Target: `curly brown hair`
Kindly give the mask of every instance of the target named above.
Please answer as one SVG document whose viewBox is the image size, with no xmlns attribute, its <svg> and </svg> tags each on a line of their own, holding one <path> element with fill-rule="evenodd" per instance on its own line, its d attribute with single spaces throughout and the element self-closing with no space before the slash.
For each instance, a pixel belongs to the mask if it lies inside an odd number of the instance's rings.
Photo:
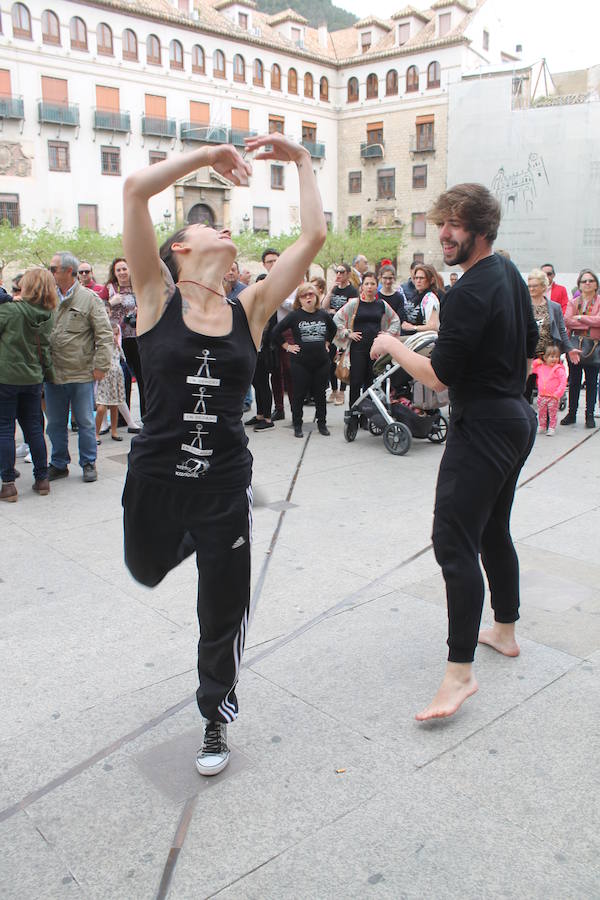
<svg viewBox="0 0 600 900">
<path fill-rule="evenodd" d="M 452 216 L 460 220 L 466 229 L 474 234 L 485 236 L 488 241 L 492 242 L 496 239 L 501 219 L 501 209 L 500 204 L 496 197 L 483 185 L 475 183 L 462 183 L 454 186 L 441 194 L 436 201 L 427 216 L 429 220 L 439 226 Z"/>
<path fill-rule="evenodd" d="M 52 311 L 58 306 L 58 296 L 54 279 L 52 275 L 46 268 L 37 266 L 27 269 L 22 276 L 20 284 L 21 294 L 20 302 L 27 302 L 44 309 Z"/>
</svg>

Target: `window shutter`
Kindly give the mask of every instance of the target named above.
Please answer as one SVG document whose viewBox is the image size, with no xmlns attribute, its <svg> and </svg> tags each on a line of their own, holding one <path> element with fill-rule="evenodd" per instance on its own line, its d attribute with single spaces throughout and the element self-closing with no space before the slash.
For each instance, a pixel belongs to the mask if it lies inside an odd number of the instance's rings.
<svg viewBox="0 0 600 900">
<path fill-rule="evenodd" d="M 231 108 L 231 126 L 233 130 L 242 131 L 249 131 L 249 109 Z"/>
<path fill-rule="evenodd" d="M 97 85 L 96 86 L 96 108 L 103 111 L 120 112 L 120 106 L 119 89 Z"/>
<path fill-rule="evenodd" d="M 210 105 L 207 103 L 196 101 L 190 101 L 190 122 L 194 124 L 203 125 L 208 125 L 210 121 Z"/>
<path fill-rule="evenodd" d="M 42 97 L 45 102 L 67 104 L 68 102 L 68 84 L 67 80 L 46 76 L 42 76 Z"/>
<path fill-rule="evenodd" d="M 166 118 L 166 97 L 148 94 L 145 94 L 145 112 L 146 116 L 155 118 L 164 119 Z"/>
</svg>

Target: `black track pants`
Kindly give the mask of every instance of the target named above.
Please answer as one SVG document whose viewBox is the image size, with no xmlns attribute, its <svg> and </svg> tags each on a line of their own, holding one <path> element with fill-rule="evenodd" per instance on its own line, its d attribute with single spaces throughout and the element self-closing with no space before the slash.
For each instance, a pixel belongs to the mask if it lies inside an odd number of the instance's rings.
<svg viewBox="0 0 600 900">
<path fill-rule="evenodd" d="M 293 392 L 292 399 L 292 418 L 294 426 L 301 426 L 303 422 L 303 406 L 304 400 L 309 394 L 314 398 L 316 419 L 319 423 L 326 424 L 326 389 L 329 376 L 329 360 L 323 362 L 315 368 L 308 368 L 292 356 L 291 365 L 291 372 Z"/>
<path fill-rule="evenodd" d="M 445 452 L 440 467 L 437 485 L 433 529 L 434 550 L 446 583 L 449 624 L 449 661 L 461 663 L 472 662 L 476 648 L 483 604 L 484 586 L 479 561 L 480 556 L 489 583 L 495 620 L 502 623 L 515 622 L 519 617 L 519 564 L 510 533 L 510 515 L 519 473 L 533 446 L 537 422 L 534 412 L 523 398 L 506 398 L 471 407 L 451 421 Z"/>
<path fill-rule="evenodd" d="M 250 553 L 252 514 L 252 487 L 232 493 L 199 493 L 181 485 L 158 481 L 129 471 L 123 493 L 125 562 L 134 578 L 148 587 L 155 587 L 171 570 L 195 551 L 199 576 L 198 583 L 197 610 L 200 632 L 198 651 L 199 686 L 197 692 L 198 705 L 203 718 L 231 723 L 237 717 L 238 705 L 235 692 L 250 615 Z"/>
</svg>

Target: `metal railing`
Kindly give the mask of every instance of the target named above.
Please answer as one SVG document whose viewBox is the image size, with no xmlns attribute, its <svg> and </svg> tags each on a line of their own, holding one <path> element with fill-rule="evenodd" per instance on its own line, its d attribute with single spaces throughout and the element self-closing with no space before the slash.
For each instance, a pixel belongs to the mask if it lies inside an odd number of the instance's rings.
<svg viewBox="0 0 600 900">
<path fill-rule="evenodd" d="M 302 146 L 306 148 L 309 152 L 312 159 L 325 159 L 325 143 L 320 143 L 303 140 L 301 141 Z"/>
<path fill-rule="evenodd" d="M 180 136 L 181 140 L 221 144 L 228 143 L 229 130 L 226 126 L 214 125 L 201 125 L 191 122 L 182 122 L 180 125 Z"/>
<path fill-rule="evenodd" d="M 177 137 L 177 124 L 175 119 L 169 118 L 162 118 L 143 115 L 142 118 L 142 134 L 145 136 L 153 136 L 173 138 Z"/>
<path fill-rule="evenodd" d="M 247 137 L 257 136 L 258 132 L 249 130 L 229 129 L 229 143 L 230 143 L 237 147 L 245 147 L 244 140 Z"/>
<path fill-rule="evenodd" d="M 368 159 L 384 159 L 384 142 L 382 141 L 378 143 L 373 143 L 365 142 L 361 143 L 360 152 L 361 158 Z"/>
<path fill-rule="evenodd" d="M 0 119 L 4 118 L 9 119 L 24 120 L 24 105 L 22 97 L 10 95 L 0 95 Z"/>
<path fill-rule="evenodd" d="M 416 134 L 412 134 L 410 137 L 409 151 L 413 153 L 424 153 L 435 152 L 435 145 L 434 138 L 420 137 Z"/>
<path fill-rule="evenodd" d="M 79 126 L 80 122 L 79 115 L 79 108 L 77 104 L 73 104 L 52 102 L 42 100 L 38 102 L 38 114 L 40 123 L 56 124 L 70 126 Z"/>
<path fill-rule="evenodd" d="M 121 132 L 127 133 L 131 131 L 131 118 L 129 112 L 125 112 L 110 110 L 94 109 L 94 128 L 97 130 Z"/>
</svg>

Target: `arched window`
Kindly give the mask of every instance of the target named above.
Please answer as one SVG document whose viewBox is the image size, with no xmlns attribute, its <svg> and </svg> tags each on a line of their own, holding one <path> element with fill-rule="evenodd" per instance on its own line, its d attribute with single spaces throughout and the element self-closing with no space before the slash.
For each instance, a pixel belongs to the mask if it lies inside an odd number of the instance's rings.
<svg viewBox="0 0 600 900">
<path fill-rule="evenodd" d="M 194 45 L 192 49 L 192 72 L 198 74 L 205 74 L 205 54 L 203 48 L 199 45 Z"/>
<path fill-rule="evenodd" d="M 398 94 L 398 75 L 396 70 L 392 69 L 387 72 L 386 79 L 386 96 Z"/>
<path fill-rule="evenodd" d="M 359 98 L 359 83 L 357 77 L 352 77 L 348 80 L 347 87 L 347 102 L 357 102 Z"/>
<path fill-rule="evenodd" d="M 288 69 L 288 93 L 293 94 L 298 94 L 297 74 L 296 70 L 293 68 Z"/>
<path fill-rule="evenodd" d="M 222 78 L 226 78 L 225 60 L 225 56 L 222 50 L 215 50 L 213 54 L 213 73 L 214 77 Z"/>
<path fill-rule="evenodd" d="M 419 75 L 418 70 L 416 66 L 411 66 L 407 69 L 406 76 L 406 92 L 413 92 L 418 91 L 419 87 Z"/>
<path fill-rule="evenodd" d="M 147 38 L 146 43 L 147 63 L 153 65 L 161 65 L 161 47 L 160 42 L 157 36 L 151 33 Z"/>
<path fill-rule="evenodd" d="M 307 97 L 312 98 L 314 93 L 314 83 L 312 74 L 306 72 L 304 78 L 304 96 Z"/>
<path fill-rule="evenodd" d="M 378 97 L 378 76 L 374 73 L 372 73 L 367 76 L 366 87 L 366 93 L 367 99 L 373 99 Z"/>
<path fill-rule="evenodd" d="M 246 79 L 245 74 L 245 60 L 240 54 L 236 54 L 233 59 L 233 77 L 234 81 L 239 82 L 245 83 Z"/>
<path fill-rule="evenodd" d="M 253 69 L 253 84 L 259 86 L 264 86 L 264 69 L 263 62 L 258 58 L 254 60 Z"/>
<path fill-rule="evenodd" d="M 71 49 L 74 49 L 87 51 L 88 47 L 87 40 L 87 29 L 83 20 L 78 17 L 73 17 L 70 21 L 70 39 Z"/>
<path fill-rule="evenodd" d="M 45 10 L 42 14 L 42 37 L 43 43 L 48 44 L 60 45 L 60 24 L 57 16 L 52 10 Z"/>
<path fill-rule="evenodd" d="M 31 23 L 31 16 L 27 7 L 21 3 L 15 3 L 12 8 L 12 15 L 13 37 L 30 39 L 32 38 Z"/>
<path fill-rule="evenodd" d="M 106 23 L 100 23 L 97 28 L 97 50 L 99 55 L 114 55 L 113 42 L 113 36 L 111 28 Z"/>
<path fill-rule="evenodd" d="M 138 59 L 138 44 L 137 37 L 134 31 L 130 29 L 124 29 L 122 36 L 122 53 L 123 59 L 137 61 Z"/>
<path fill-rule="evenodd" d="M 441 81 L 441 69 L 440 64 L 436 61 L 434 61 L 429 64 L 427 71 L 427 88 L 439 88 Z"/>
<path fill-rule="evenodd" d="M 329 102 L 329 87 L 328 80 L 324 75 L 320 80 L 319 92 L 320 100 L 324 102 Z"/>
<path fill-rule="evenodd" d="M 177 40 L 172 40 L 170 44 L 170 69 L 176 69 L 183 70 L 184 66 L 184 57 L 182 44 Z"/>
<path fill-rule="evenodd" d="M 273 64 L 271 71 L 271 89 L 279 91 L 281 90 L 281 70 L 278 64 Z"/>
</svg>

